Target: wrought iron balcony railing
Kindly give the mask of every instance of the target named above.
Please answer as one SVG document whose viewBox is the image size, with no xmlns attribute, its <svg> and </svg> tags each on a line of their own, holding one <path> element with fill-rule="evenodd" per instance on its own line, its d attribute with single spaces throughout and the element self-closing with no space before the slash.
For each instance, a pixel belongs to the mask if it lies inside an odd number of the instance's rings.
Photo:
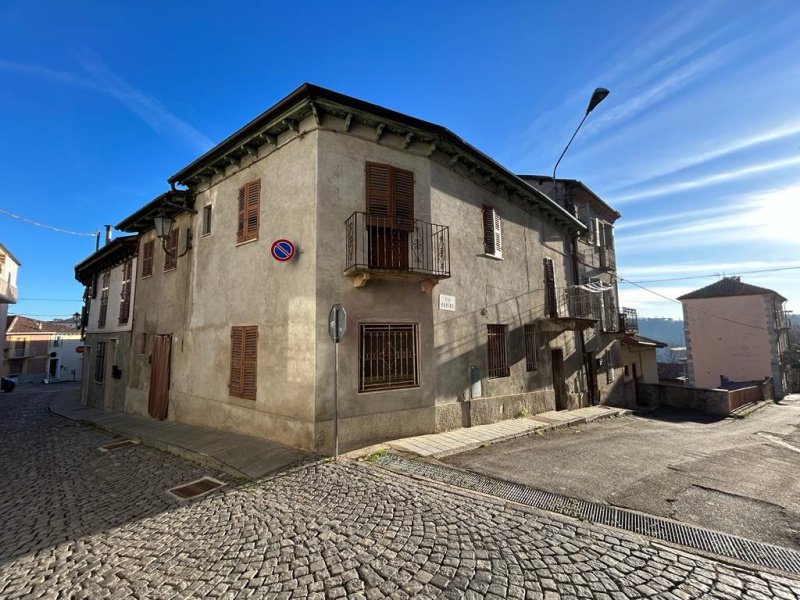
<svg viewBox="0 0 800 600">
<path fill-rule="evenodd" d="M 628 308 L 622 308 L 622 312 L 620 316 L 622 331 L 625 333 L 638 333 L 638 314 L 636 309 Z"/>
<path fill-rule="evenodd" d="M 345 222 L 346 236 L 345 275 L 368 274 L 377 278 L 386 277 L 395 277 L 425 279 L 442 279 L 450 277 L 449 227 L 414 219 L 407 219 L 379 217 L 362 212 L 354 212 Z"/>
</svg>

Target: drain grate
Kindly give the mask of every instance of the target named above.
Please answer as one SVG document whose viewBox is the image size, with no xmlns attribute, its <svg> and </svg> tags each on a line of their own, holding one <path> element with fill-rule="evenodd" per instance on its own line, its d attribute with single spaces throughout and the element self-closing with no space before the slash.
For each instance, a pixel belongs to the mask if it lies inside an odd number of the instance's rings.
<svg viewBox="0 0 800 600">
<path fill-rule="evenodd" d="M 130 439 L 124 440 L 107 444 L 98 448 L 102 452 L 108 452 L 114 450 L 131 446 L 138 445 L 139 443 L 138 441 Z"/>
<path fill-rule="evenodd" d="M 179 500 L 193 499 L 207 494 L 214 490 L 224 486 L 224 482 L 219 481 L 210 477 L 204 477 L 195 481 L 172 488 L 166 491 Z"/>
<path fill-rule="evenodd" d="M 521 504 L 609 526 L 760 566 L 800 575 L 800 553 L 787 549 L 627 510 L 615 507 L 573 498 L 441 465 L 416 461 L 387 454 L 376 459 L 375 463 L 393 471 L 419 476 L 439 482 L 509 500 Z"/>
</svg>

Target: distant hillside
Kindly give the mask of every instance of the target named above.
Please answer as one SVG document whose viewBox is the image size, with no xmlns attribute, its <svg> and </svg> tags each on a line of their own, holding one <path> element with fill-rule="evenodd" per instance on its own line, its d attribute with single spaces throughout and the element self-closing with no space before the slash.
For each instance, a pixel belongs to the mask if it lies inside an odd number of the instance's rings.
<svg viewBox="0 0 800 600">
<path fill-rule="evenodd" d="M 677 320 L 669 318 L 655 318 L 639 317 L 638 321 L 639 327 L 639 333 L 643 336 L 667 343 L 670 346 L 685 346 L 684 331 L 684 324 L 682 320 Z"/>
</svg>

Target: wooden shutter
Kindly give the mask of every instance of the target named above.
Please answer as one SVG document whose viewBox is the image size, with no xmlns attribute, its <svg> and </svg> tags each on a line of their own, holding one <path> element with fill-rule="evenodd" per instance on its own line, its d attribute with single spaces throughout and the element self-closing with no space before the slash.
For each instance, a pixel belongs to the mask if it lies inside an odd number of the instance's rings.
<svg viewBox="0 0 800 600">
<path fill-rule="evenodd" d="M 484 243 L 485 253 L 499 258 L 502 257 L 502 243 L 501 218 L 495 209 L 484 205 L 483 210 L 483 221 Z"/>
<path fill-rule="evenodd" d="M 414 224 L 414 172 L 392 168 L 392 217 L 395 219 L 397 228 L 409 231 L 413 230 Z"/>
<path fill-rule="evenodd" d="M 259 235 L 260 215 L 260 194 L 261 184 L 260 179 L 246 184 L 239 189 L 238 202 L 237 243 L 240 243 L 252 240 L 257 239 Z"/>
<path fill-rule="evenodd" d="M 556 290 L 555 286 L 554 267 L 552 259 L 545 257 L 544 262 L 545 287 L 546 293 L 546 300 L 548 304 L 548 311 L 551 318 L 558 318 L 558 310 Z"/>
<path fill-rule="evenodd" d="M 257 360 L 258 326 L 233 326 L 231 330 L 231 345 L 229 391 L 231 395 L 245 399 L 255 400 L 257 389 Z"/>
<path fill-rule="evenodd" d="M 104 328 L 106 324 L 106 320 L 108 303 L 109 294 L 110 272 L 107 271 L 102 274 L 102 285 L 100 303 L 100 307 L 98 319 L 98 328 Z"/>
<path fill-rule="evenodd" d="M 163 266 L 164 271 L 169 271 L 177 268 L 177 256 L 179 236 L 179 228 L 175 227 L 170 233 L 165 244 L 164 267 Z"/>
<path fill-rule="evenodd" d="M 124 324 L 128 322 L 130 312 L 131 296 L 132 261 L 131 259 L 123 265 L 123 279 L 120 297 L 120 303 L 119 324 Z"/>
<path fill-rule="evenodd" d="M 372 163 L 366 163 L 366 211 L 370 218 L 370 222 L 379 225 L 386 225 L 385 219 L 389 219 L 392 217 L 391 210 L 391 167 L 387 165 Z"/>
<path fill-rule="evenodd" d="M 152 275 L 153 269 L 154 240 L 149 240 L 143 244 L 142 259 L 142 277 L 147 277 Z"/>
</svg>

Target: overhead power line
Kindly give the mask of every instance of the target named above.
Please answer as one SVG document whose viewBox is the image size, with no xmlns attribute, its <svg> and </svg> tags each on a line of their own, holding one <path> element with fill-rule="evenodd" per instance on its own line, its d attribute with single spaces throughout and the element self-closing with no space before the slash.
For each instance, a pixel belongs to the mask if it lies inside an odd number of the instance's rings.
<svg viewBox="0 0 800 600">
<path fill-rule="evenodd" d="M 18 298 L 19 301 L 61 301 L 82 303 L 82 300 L 73 298 L 22 298 Z"/>
<path fill-rule="evenodd" d="M 714 277 L 721 277 L 725 275 L 722 273 L 712 273 L 714 274 L 691 276 L 662 279 L 642 280 L 634 282 L 630 281 L 626 281 L 626 283 L 636 284 L 637 283 L 655 283 L 676 281 L 707 278 Z M 799 265 L 790 267 L 767 269 L 739 271 L 729 274 L 731 275 L 738 275 L 775 272 L 800 269 Z M 623 278 L 617 277 L 621 280 Z"/>
<path fill-rule="evenodd" d="M 90 233 L 84 232 L 78 232 L 48 225 L 16 214 L 1 208 L 0 207 L 0 212 L 8 216 L 30 224 L 50 230 L 71 235 L 93 237 L 97 236 L 99 232 L 94 232 Z"/>
</svg>

